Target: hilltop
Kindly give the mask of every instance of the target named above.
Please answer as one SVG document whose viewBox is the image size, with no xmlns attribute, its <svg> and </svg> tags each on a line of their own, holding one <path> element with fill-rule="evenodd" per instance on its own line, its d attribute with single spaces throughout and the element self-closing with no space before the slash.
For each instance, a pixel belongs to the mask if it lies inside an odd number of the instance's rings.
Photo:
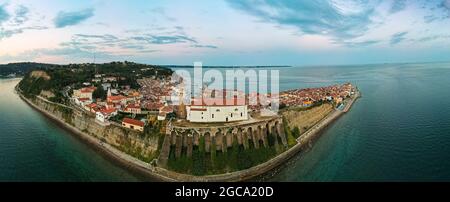
<svg viewBox="0 0 450 202">
<path fill-rule="evenodd" d="M 61 65 L 36 63 L 17 63 L 4 65 L 0 66 L 1 69 L 6 75 L 14 73 L 18 76 L 23 76 L 22 80 L 19 84 L 19 86 L 25 96 L 35 96 L 41 94 L 43 91 L 50 92 L 56 96 L 51 100 L 53 101 L 63 103 L 65 102 L 63 94 L 65 88 L 69 86 L 73 89 L 81 86 L 87 82 L 92 82 L 92 76 L 96 74 L 107 75 L 121 78 L 117 81 L 119 84 L 126 84 L 133 88 L 137 88 L 138 86 L 137 79 L 148 77 L 155 77 L 164 78 L 172 74 L 172 70 L 168 68 L 159 66 L 134 63 L 125 61 L 126 62 L 115 62 L 100 64 L 89 63 Z"/>
</svg>

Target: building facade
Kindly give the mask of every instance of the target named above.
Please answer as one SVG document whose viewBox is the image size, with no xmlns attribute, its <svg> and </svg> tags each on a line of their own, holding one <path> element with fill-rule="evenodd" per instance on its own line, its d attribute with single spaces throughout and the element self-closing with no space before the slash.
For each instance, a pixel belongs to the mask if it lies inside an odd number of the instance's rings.
<svg viewBox="0 0 450 202">
<path fill-rule="evenodd" d="M 135 130 L 142 132 L 144 131 L 144 129 L 145 123 L 141 121 L 133 119 L 128 118 L 124 118 L 122 122 L 122 125 L 123 127 Z"/>
<path fill-rule="evenodd" d="M 248 111 L 246 105 L 216 106 L 198 106 L 192 105 L 186 107 L 187 111 L 187 120 L 191 122 L 205 123 L 224 122 L 230 122 L 248 120 Z"/>
<path fill-rule="evenodd" d="M 205 123 L 209 123 L 232 122 L 239 121 L 248 120 L 248 107 L 246 104 L 245 98 L 241 92 L 230 90 L 204 90 L 203 94 L 201 98 L 194 99 L 194 97 L 191 101 L 191 105 L 186 107 L 186 119 L 191 122 Z"/>
</svg>

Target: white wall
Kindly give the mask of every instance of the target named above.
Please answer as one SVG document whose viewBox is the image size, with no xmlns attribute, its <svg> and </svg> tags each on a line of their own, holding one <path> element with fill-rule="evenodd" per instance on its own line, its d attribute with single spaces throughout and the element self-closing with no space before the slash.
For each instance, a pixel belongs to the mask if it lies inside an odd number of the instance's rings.
<svg viewBox="0 0 450 202">
<path fill-rule="evenodd" d="M 187 119 L 191 122 L 205 122 L 203 123 L 210 122 L 229 122 L 247 120 L 248 118 L 247 106 L 187 106 Z M 193 109 L 206 109 L 206 111 L 202 111 L 190 110 Z"/>
</svg>

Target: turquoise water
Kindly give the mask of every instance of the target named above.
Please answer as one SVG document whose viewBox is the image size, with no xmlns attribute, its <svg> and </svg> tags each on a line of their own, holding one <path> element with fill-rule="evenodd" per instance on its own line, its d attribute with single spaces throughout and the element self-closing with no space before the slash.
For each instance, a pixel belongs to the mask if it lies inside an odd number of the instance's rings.
<svg viewBox="0 0 450 202">
<path fill-rule="evenodd" d="M 328 128 L 309 151 L 298 155 L 264 180 L 273 181 L 450 181 L 450 64 L 405 64 L 385 65 L 302 67 L 280 68 L 280 89 L 315 87 L 350 81 L 358 86 L 364 96 L 357 101 L 350 111 Z M 139 179 L 102 157 L 79 140 L 57 126 L 21 101 L 12 91 L 17 80 L 0 80 L 0 87 L 0 181 L 134 181 Z"/>
<path fill-rule="evenodd" d="M 329 128 L 314 145 L 310 151 L 294 158 L 282 169 L 274 174 L 269 180 L 274 181 L 444 181 L 450 181 L 450 64 L 407 64 L 399 65 L 356 66 L 348 67 L 321 67 L 298 69 L 293 68 L 284 70 L 282 84 L 284 88 L 294 87 L 319 86 L 340 82 L 350 81 L 358 86 L 363 93 L 363 97 L 357 101 L 348 114 L 344 115 Z"/>
<path fill-rule="evenodd" d="M 0 79 L 0 181 L 135 181 L 140 180 L 100 155 L 78 139 L 62 129 L 51 121 L 36 111 L 31 108 L 16 95 L 13 90 L 19 80 L 8 80 Z"/>
</svg>

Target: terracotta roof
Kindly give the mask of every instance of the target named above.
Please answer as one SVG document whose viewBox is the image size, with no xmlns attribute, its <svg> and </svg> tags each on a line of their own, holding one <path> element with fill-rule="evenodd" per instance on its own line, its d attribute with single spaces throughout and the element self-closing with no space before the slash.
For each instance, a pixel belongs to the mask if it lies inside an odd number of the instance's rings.
<svg viewBox="0 0 450 202">
<path fill-rule="evenodd" d="M 207 111 L 207 109 L 205 108 L 190 108 L 191 111 Z"/>
<path fill-rule="evenodd" d="M 162 112 L 169 113 L 173 112 L 173 107 L 169 106 L 164 106 L 160 108 L 159 111 Z"/>
<path fill-rule="evenodd" d="M 78 100 L 82 102 L 90 100 L 89 98 L 78 98 Z"/>
<path fill-rule="evenodd" d="M 122 122 L 123 123 L 132 124 L 130 125 L 135 125 L 139 126 L 144 127 L 144 122 L 137 120 L 128 118 L 124 118 Z"/>
<path fill-rule="evenodd" d="M 114 101 L 126 99 L 127 98 L 121 95 L 117 96 L 110 96 L 106 98 L 109 100 L 113 100 Z"/>
<path fill-rule="evenodd" d="M 155 103 L 151 102 L 153 103 L 148 103 L 144 106 L 148 109 L 151 110 L 160 110 L 158 109 L 164 105 L 161 103 Z"/>
<path fill-rule="evenodd" d="M 91 108 L 97 107 L 97 104 L 93 103 L 89 104 L 85 106 Z"/>
<path fill-rule="evenodd" d="M 191 101 L 191 105 L 194 106 L 241 106 L 246 105 L 245 98 L 239 98 L 235 97 L 233 98 L 193 98 Z"/>
<path fill-rule="evenodd" d="M 101 113 L 106 114 L 110 114 L 118 110 L 113 108 L 111 109 L 104 109 L 100 110 Z"/>
<path fill-rule="evenodd" d="M 81 91 L 83 93 L 90 93 L 95 91 L 96 89 L 96 87 L 84 87 L 86 88 L 82 88 Z"/>
<path fill-rule="evenodd" d="M 125 108 L 135 108 L 140 109 L 141 108 L 140 105 L 136 104 L 130 104 Z"/>
</svg>

